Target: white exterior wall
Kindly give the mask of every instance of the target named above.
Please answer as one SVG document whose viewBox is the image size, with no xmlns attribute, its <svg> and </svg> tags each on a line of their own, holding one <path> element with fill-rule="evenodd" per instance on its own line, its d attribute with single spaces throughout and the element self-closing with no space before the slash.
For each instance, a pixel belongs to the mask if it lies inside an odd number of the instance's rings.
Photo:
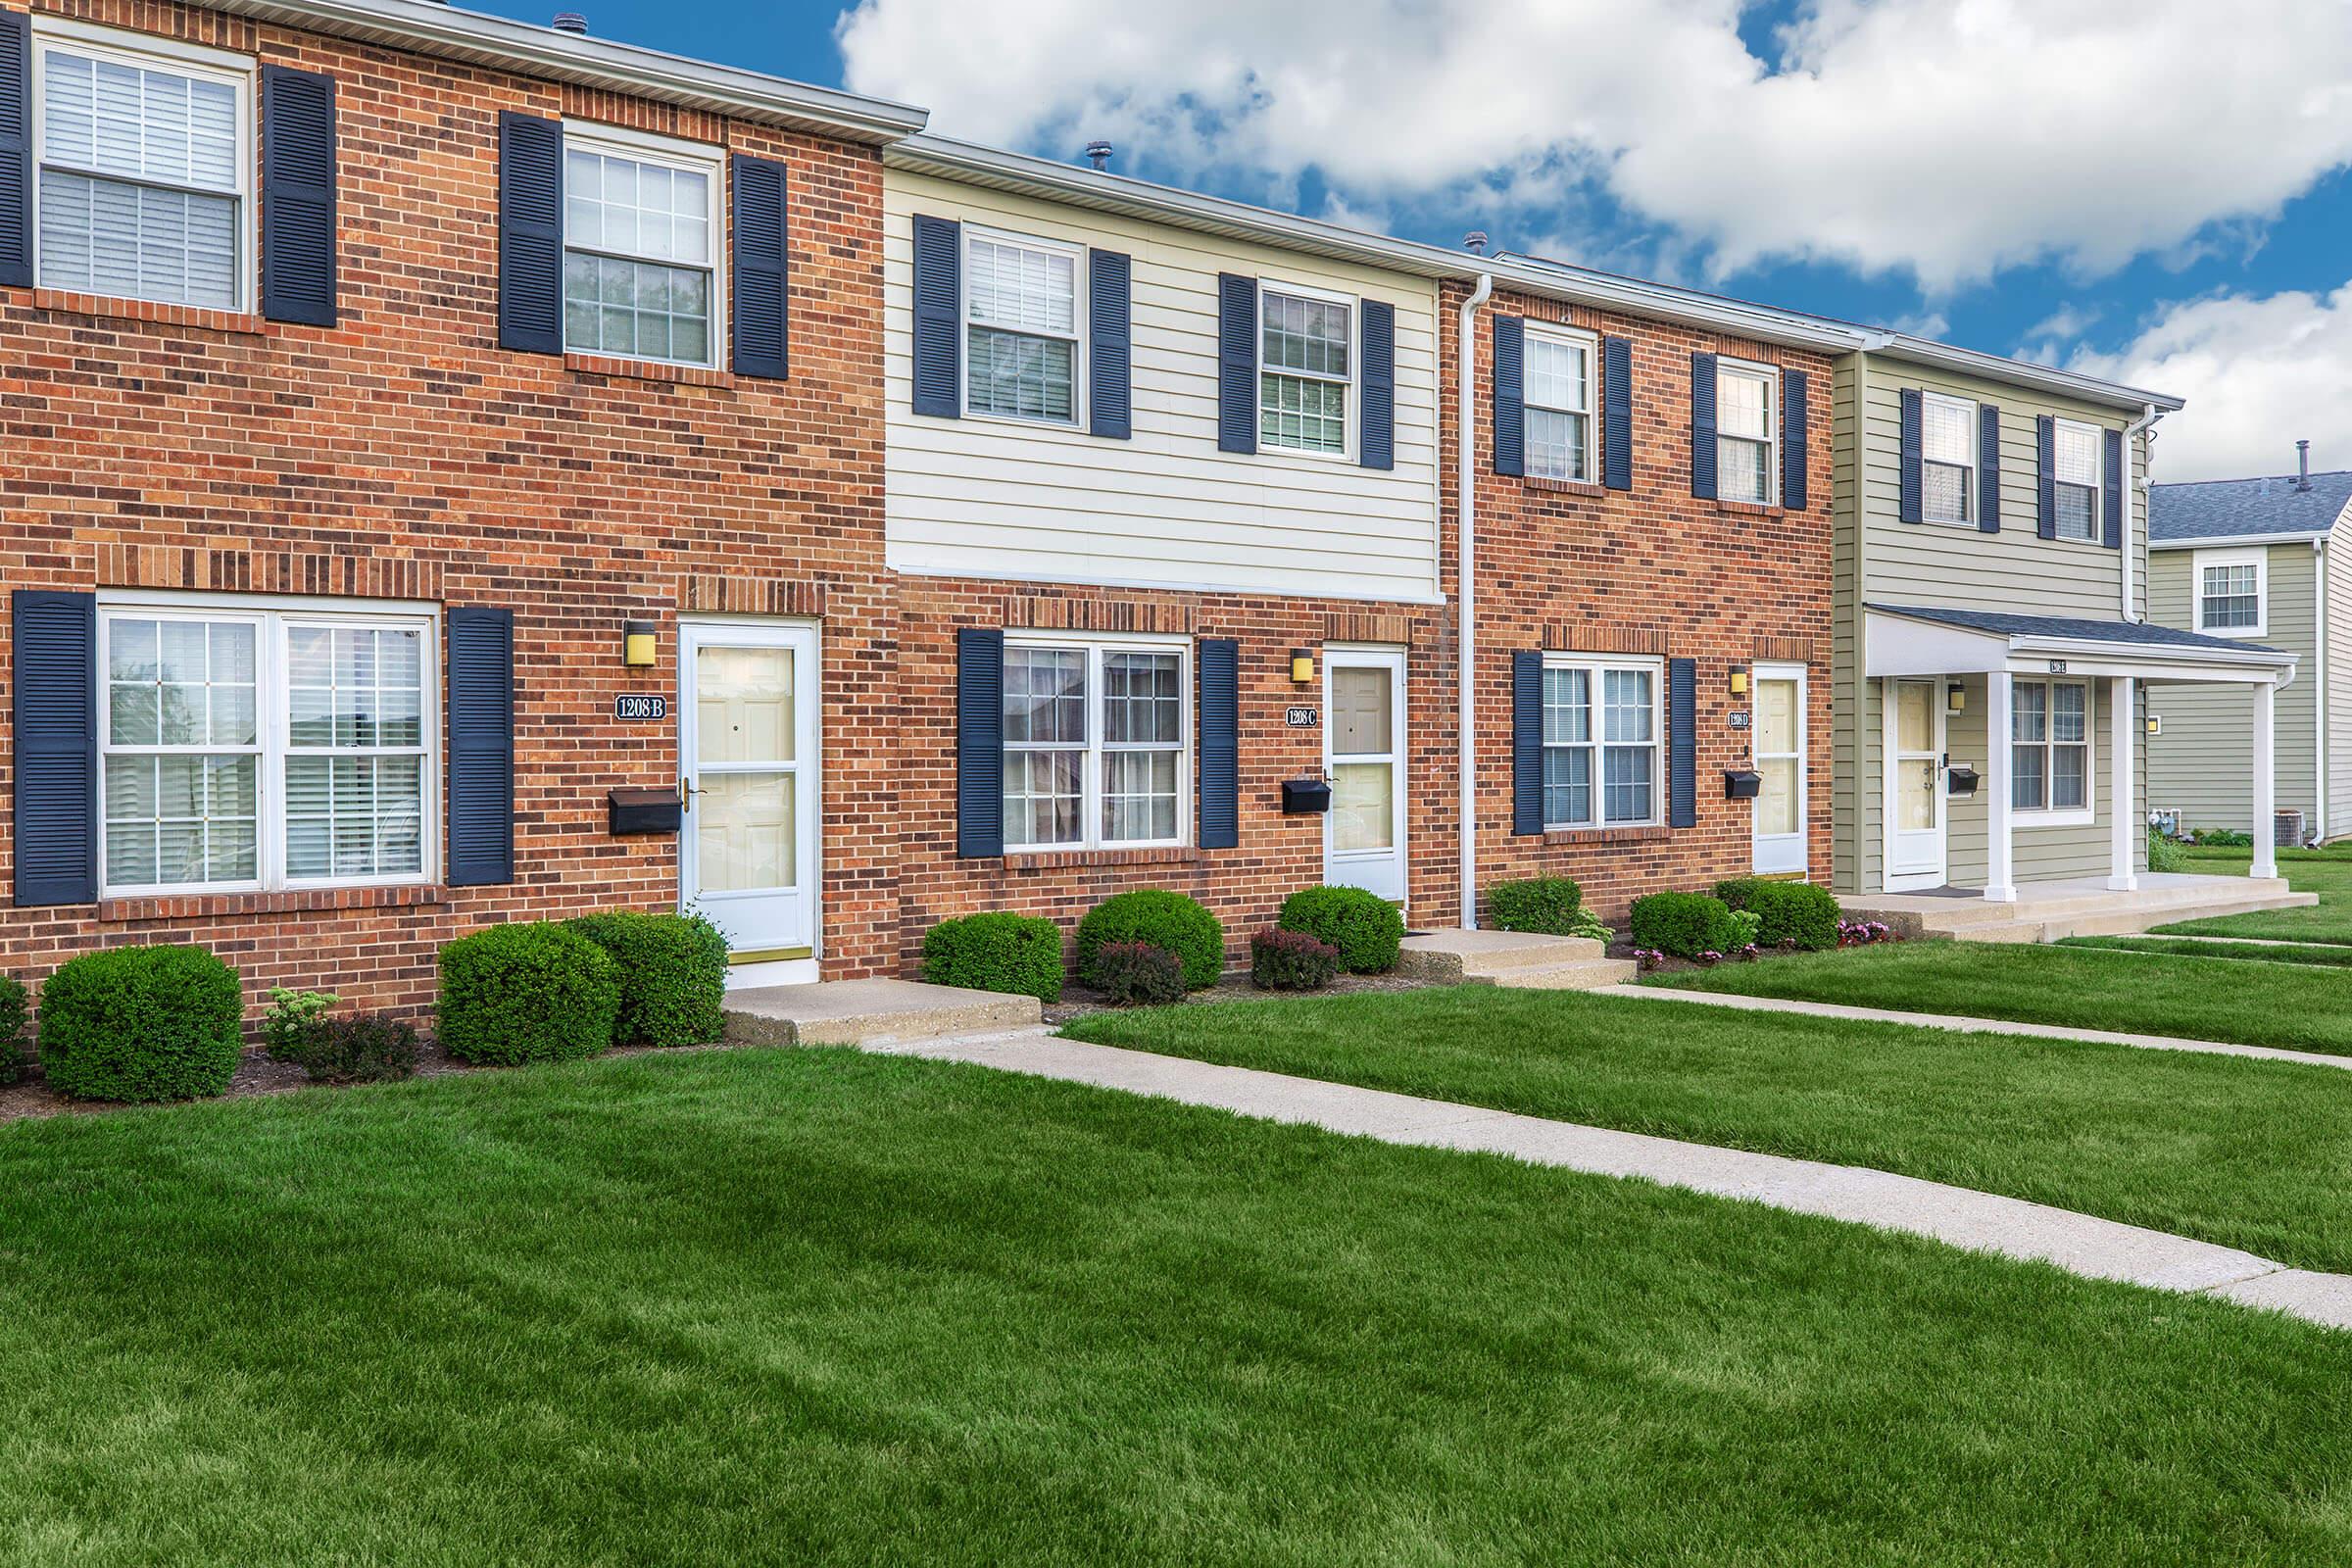
<svg viewBox="0 0 2352 1568">
<path fill-rule="evenodd" d="M 918 574 L 1426 603 L 1442 600 L 1438 553 L 1438 306 L 1434 283 L 901 172 L 885 172 L 887 562 L 893 569 Z M 1129 254 L 1132 260 L 1132 439 L 1112 441 L 1068 428 L 986 418 L 918 417 L 911 410 L 912 219 L 916 214 Z M 1396 316 L 1395 467 L 1386 471 L 1296 453 L 1224 454 L 1217 450 L 1217 275 L 1223 270 L 1393 304 Z"/>
</svg>

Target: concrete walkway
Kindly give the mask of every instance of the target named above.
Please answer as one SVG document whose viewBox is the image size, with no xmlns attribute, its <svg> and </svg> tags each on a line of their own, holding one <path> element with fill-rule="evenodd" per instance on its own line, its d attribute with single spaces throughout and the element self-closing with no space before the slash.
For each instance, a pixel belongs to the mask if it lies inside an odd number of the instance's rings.
<svg viewBox="0 0 2352 1568">
<path fill-rule="evenodd" d="M 2290 1269 L 2248 1252 L 2021 1200 L 1893 1174 L 1621 1132 L 1274 1073 L 1065 1040 L 1041 1027 L 1000 1033 L 911 1040 L 866 1048 L 890 1054 L 953 1060 L 1142 1094 L 1396 1144 L 1506 1154 L 1532 1163 L 1663 1184 L 1925 1237 L 1965 1249 L 2050 1263 L 2077 1275 L 2215 1297 L 2352 1330 L 2352 1276 Z"/>
<path fill-rule="evenodd" d="M 2267 1047 L 2069 1027 L 2009 1020 L 1875 1008 L 1793 1000 L 1624 984 L 1596 993 L 1601 995 L 1855 1020 L 1895 1023 L 1942 1030 L 1988 1033 L 2120 1045 L 2137 1048 L 2253 1057 L 2352 1071 L 2352 1056 Z"/>
</svg>

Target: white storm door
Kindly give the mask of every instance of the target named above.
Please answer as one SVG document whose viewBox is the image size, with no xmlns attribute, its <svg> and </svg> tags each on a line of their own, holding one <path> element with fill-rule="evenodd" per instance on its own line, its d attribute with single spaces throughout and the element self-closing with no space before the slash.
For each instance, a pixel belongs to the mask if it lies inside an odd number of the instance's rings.
<svg viewBox="0 0 2352 1568">
<path fill-rule="evenodd" d="M 736 960 L 808 956 L 817 928 L 817 633 L 813 625 L 688 623 L 681 628 L 680 759 L 686 811 L 680 847 L 681 906 L 703 911 L 726 933 Z"/>
<path fill-rule="evenodd" d="M 1334 796 L 1325 826 L 1325 882 L 1359 887 L 1401 905 L 1406 896 L 1405 812 L 1404 653 L 1400 650 L 1328 650 L 1325 673 L 1325 764 Z"/>
<path fill-rule="evenodd" d="M 1758 664 L 1753 671 L 1751 733 L 1754 764 L 1762 780 L 1752 816 L 1753 838 L 1752 869 L 1759 874 L 1802 873 L 1807 870 L 1807 781 L 1805 673 L 1801 666 Z"/>
<path fill-rule="evenodd" d="M 1946 815 L 1943 789 L 1944 712 L 1937 679 L 1892 679 L 1885 690 L 1887 838 L 1887 890 L 1940 886 L 1946 879 Z"/>
</svg>

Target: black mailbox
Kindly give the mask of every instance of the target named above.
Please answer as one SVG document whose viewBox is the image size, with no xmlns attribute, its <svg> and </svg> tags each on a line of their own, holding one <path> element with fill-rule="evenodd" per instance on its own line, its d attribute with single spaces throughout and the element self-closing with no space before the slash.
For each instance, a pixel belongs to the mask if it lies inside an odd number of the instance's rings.
<svg viewBox="0 0 2352 1568">
<path fill-rule="evenodd" d="M 1736 800 L 1755 799 L 1759 797 L 1762 779 L 1760 773 L 1751 769 L 1726 769 L 1724 775 L 1726 798 Z"/>
<path fill-rule="evenodd" d="M 1981 777 L 1973 767 L 1955 764 L 1946 768 L 1947 794 L 1956 797 L 1970 797 L 1976 795 Z"/>
<path fill-rule="evenodd" d="M 1282 785 L 1282 809 L 1285 814 L 1306 814 L 1327 813 L 1331 808 L 1332 792 L 1330 783 L 1318 778 L 1285 780 Z"/>
<path fill-rule="evenodd" d="M 646 788 L 618 788 L 609 791 L 609 835 L 678 833 L 682 824 L 682 804 L 676 789 Z"/>
</svg>

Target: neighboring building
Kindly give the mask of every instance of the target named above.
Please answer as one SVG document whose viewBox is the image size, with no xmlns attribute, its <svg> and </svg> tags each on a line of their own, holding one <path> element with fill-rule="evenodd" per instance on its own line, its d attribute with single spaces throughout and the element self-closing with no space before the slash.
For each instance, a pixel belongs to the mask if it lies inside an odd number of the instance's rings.
<svg viewBox="0 0 2352 1568">
<path fill-rule="evenodd" d="M 2295 475 L 2157 485 L 2150 490 L 2150 616 L 2159 623 L 2212 636 L 2274 646 L 2298 656 L 2301 674 L 2278 699 L 2275 724 L 2276 808 L 2300 819 L 2277 827 L 2281 844 L 2340 836 L 2352 820 L 2352 707 L 2329 702 L 2328 682 L 2352 649 L 2352 585 L 2330 566 L 2352 513 L 2352 472 L 2308 473 L 2307 448 Z M 2148 711 L 2161 725 L 2149 742 L 2149 806 L 2184 831 L 2212 826 L 2245 830 L 2253 814 L 2252 710 L 2235 693 L 2185 686 L 2159 694 Z"/>
</svg>

